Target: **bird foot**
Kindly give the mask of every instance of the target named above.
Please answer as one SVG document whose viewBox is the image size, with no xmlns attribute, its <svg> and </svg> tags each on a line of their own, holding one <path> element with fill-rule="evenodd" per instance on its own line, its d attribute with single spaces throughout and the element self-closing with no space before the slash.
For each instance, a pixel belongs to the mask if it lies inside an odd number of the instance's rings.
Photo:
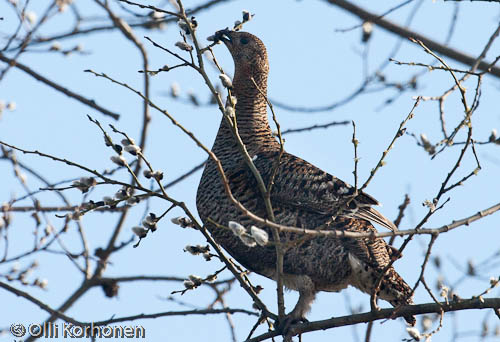
<svg viewBox="0 0 500 342">
<path fill-rule="evenodd" d="M 293 310 L 291 313 L 283 317 L 277 321 L 277 329 L 283 337 L 283 341 L 286 342 L 291 342 L 292 340 L 292 333 L 291 328 L 298 323 L 303 323 L 310 322 L 304 317 L 297 317 L 297 315 L 294 315 Z"/>
</svg>

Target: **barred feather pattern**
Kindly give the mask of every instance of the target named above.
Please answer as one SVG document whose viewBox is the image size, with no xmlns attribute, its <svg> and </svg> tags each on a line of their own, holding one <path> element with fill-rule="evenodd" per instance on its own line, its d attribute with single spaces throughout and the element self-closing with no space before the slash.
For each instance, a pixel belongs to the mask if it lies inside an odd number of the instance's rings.
<svg viewBox="0 0 500 342">
<path fill-rule="evenodd" d="M 285 152 L 281 157 L 272 188 L 271 199 L 276 223 L 310 229 L 332 229 L 351 232 L 376 232 L 366 217 L 391 229 L 395 228 L 392 223 L 371 207 L 379 203 L 369 195 L 360 192 L 355 198 L 353 187 L 302 159 Z M 350 285 L 370 295 L 376 281 L 391 259 L 392 249 L 382 238 L 362 238 L 310 237 L 289 233 L 283 233 L 279 236 L 283 242 L 294 245 L 286 251 L 284 258 L 284 283 L 288 288 L 300 291 L 299 301 L 290 315 L 297 319 L 303 318 L 318 291 L 337 292 Z M 248 33 L 223 30 L 216 33 L 216 38 L 223 41 L 231 53 L 235 64 L 235 73 L 232 90 L 237 99 L 236 114 L 239 134 L 263 179 L 268 184 L 279 153 L 280 145 L 273 136 L 268 122 L 266 104 L 267 79 L 269 68 L 265 46 L 258 38 Z M 223 184 L 214 162 L 210 159 L 205 166 L 197 192 L 197 206 L 200 217 L 216 241 L 237 261 L 250 270 L 275 280 L 276 256 L 274 246 L 248 247 L 229 230 L 216 227 L 209 223 L 209 218 L 221 225 L 227 226 L 229 221 L 235 221 L 249 228 L 256 223 L 239 211 L 230 201 L 225 193 Z M 222 119 L 212 150 L 221 161 L 234 197 L 250 210 L 261 217 L 267 217 L 262 195 L 258 189 L 257 182 L 245 162 L 227 123 Z M 396 306 L 412 303 L 411 289 L 391 266 L 383 277 L 378 296 Z M 406 319 L 412 326 L 416 320 L 409 315 Z M 271 233 L 269 228 L 260 226 L 265 230 Z"/>
</svg>

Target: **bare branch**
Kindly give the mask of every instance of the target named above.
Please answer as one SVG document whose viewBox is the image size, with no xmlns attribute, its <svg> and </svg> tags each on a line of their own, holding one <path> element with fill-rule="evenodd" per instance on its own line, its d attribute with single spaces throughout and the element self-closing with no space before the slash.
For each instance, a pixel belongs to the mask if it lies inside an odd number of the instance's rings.
<svg viewBox="0 0 500 342">
<path fill-rule="evenodd" d="M 345 316 L 324 320 L 307 323 L 303 323 L 292 326 L 291 333 L 294 335 L 302 334 L 308 332 L 333 328 L 338 327 L 370 322 L 375 320 L 401 317 L 409 315 L 416 315 L 428 313 L 438 313 L 442 311 L 449 312 L 463 310 L 486 309 L 498 309 L 500 306 L 500 298 L 489 298 L 482 301 L 478 299 L 472 299 L 455 302 L 445 303 L 447 302 L 421 304 L 417 305 L 405 306 L 400 309 L 382 309 L 379 311 L 372 311 L 364 313 Z M 256 342 L 265 340 L 280 335 L 280 332 L 272 331 L 246 341 L 248 342 Z"/>
<path fill-rule="evenodd" d="M 450 58 L 454 59 L 459 62 L 472 66 L 476 63 L 476 58 L 457 50 L 444 45 L 435 41 L 416 32 L 409 30 L 370 12 L 345 0 L 325 0 L 330 4 L 338 6 L 355 15 L 365 21 L 369 21 L 393 33 L 402 37 L 415 39 L 421 41 L 432 50 Z M 482 61 L 477 65 L 480 70 L 489 70 L 488 72 L 496 77 L 500 77 L 500 68 L 496 67 L 491 67 L 489 63 Z"/>
<path fill-rule="evenodd" d="M 7 57 L 2 53 L 0 51 L 0 60 L 19 69 L 23 71 L 37 80 L 40 81 L 62 93 L 90 107 L 95 109 L 105 115 L 111 117 L 116 120 L 119 120 L 120 115 L 110 111 L 96 104 L 94 100 L 90 100 L 50 80 L 36 72 L 27 66 L 11 59 Z"/>
</svg>

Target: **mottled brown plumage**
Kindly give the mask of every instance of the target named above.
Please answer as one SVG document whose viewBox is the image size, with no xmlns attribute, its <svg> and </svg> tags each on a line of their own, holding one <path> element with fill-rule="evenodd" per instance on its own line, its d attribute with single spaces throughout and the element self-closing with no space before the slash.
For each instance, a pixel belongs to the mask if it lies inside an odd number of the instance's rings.
<svg viewBox="0 0 500 342">
<path fill-rule="evenodd" d="M 346 206 L 354 191 L 353 187 L 299 158 L 285 152 L 281 158 L 271 194 L 271 200 L 276 222 L 285 225 L 314 229 L 334 229 L 355 232 L 374 232 L 375 228 L 368 220 L 381 224 L 390 229 L 397 229 L 392 223 L 371 207 L 379 203 L 369 195 L 361 193 Z M 290 316 L 295 319 L 303 318 L 318 291 L 338 291 L 350 285 L 371 294 L 374 283 L 391 259 L 392 250 L 382 238 L 339 238 L 322 236 L 308 239 L 287 250 L 284 259 L 284 285 L 300 292 L 300 298 Z M 231 53 L 235 64 L 235 72 L 233 80 L 233 95 L 237 97 L 236 112 L 239 134 L 263 179 L 268 185 L 280 148 L 269 127 L 265 97 L 269 67 L 265 45 L 257 38 L 247 32 L 217 31 L 215 38 L 223 41 Z M 213 161 L 209 160 L 204 170 L 197 193 L 197 206 L 200 217 L 218 243 L 222 245 L 235 259 L 250 270 L 275 280 L 276 258 L 274 246 L 260 247 L 248 247 L 229 230 L 216 227 L 208 222 L 209 218 L 227 227 L 229 221 L 235 221 L 247 227 L 255 224 L 232 204 L 225 193 L 220 176 Z M 261 217 L 267 217 L 263 198 L 257 187 L 257 182 L 246 164 L 226 122 L 222 120 L 212 150 L 220 160 L 227 176 L 234 196 L 246 207 Z M 411 289 L 391 266 L 384 276 L 378 296 L 394 305 L 413 303 L 410 296 Z M 284 242 L 295 240 L 303 237 L 289 233 L 282 233 L 281 238 Z M 411 315 L 405 319 L 413 325 L 415 320 Z M 252 82 L 253 77 L 258 87 Z"/>
</svg>

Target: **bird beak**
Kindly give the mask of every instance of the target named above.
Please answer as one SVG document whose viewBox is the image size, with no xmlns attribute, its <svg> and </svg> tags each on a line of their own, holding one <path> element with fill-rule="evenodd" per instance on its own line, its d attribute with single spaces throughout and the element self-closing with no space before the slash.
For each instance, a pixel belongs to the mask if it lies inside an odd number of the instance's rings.
<svg viewBox="0 0 500 342">
<path fill-rule="evenodd" d="M 232 41 L 231 32 L 230 30 L 226 28 L 227 29 L 217 31 L 215 34 L 215 40 L 219 40 L 224 42 L 226 46 L 230 47 L 227 45 L 230 44 L 232 45 Z"/>
</svg>

